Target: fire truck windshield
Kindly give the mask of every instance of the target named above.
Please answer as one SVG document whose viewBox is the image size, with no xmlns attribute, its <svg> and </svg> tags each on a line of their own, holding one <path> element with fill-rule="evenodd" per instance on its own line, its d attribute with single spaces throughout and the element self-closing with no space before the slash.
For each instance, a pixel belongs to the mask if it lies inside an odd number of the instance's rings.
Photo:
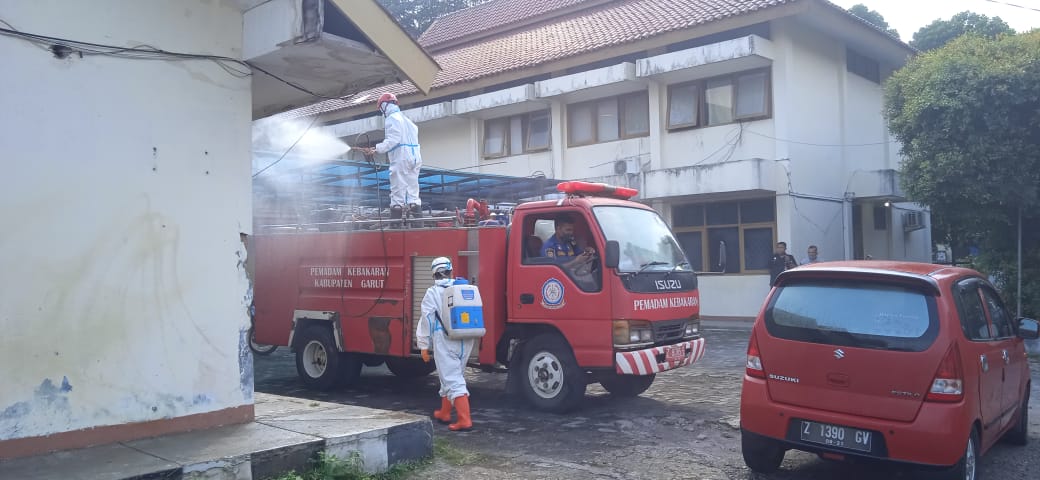
<svg viewBox="0 0 1040 480">
<path fill-rule="evenodd" d="M 618 270 L 622 272 L 663 271 L 693 271 L 669 228 L 656 212 L 637 208 L 614 206 L 598 206 L 593 208 L 594 215 L 607 241 L 613 240 L 618 241 L 620 248 L 620 260 Z"/>
</svg>

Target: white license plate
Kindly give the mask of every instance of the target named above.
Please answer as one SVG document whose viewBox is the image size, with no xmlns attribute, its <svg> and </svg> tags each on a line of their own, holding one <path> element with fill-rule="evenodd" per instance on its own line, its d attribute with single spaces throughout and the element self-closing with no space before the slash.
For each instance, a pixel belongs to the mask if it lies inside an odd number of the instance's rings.
<svg viewBox="0 0 1040 480">
<path fill-rule="evenodd" d="M 665 357 L 667 362 L 672 363 L 680 362 L 684 360 L 686 352 L 685 350 L 685 346 L 681 345 L 666 348 L 665 353 Z"/>
<path fill-rule="evenodd" d="M 861 430 L 854 428 L 809 421 L 801 421 L 800 432 L 801 440 L 818 444 L 867 452 L 872 451 L 873 432 Z"/>
</svg>

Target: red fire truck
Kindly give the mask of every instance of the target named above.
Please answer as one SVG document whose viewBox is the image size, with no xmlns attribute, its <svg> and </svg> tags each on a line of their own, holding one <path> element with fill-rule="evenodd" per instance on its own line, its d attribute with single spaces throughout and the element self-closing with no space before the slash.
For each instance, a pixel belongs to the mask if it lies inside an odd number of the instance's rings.
<svg viewBox="0 0 1040 480">
<path fill-rule="evenodd" d="M 579 405 L 589 383 L 599 383 L 613 395 L 637 396 L 650 387 L 657 373 L 691 364 L 703 357 L 705 342 L 700 333 L 698 280 L 668 226 L 652 208 L 630 200 L 636 190 L 582 182 L 565 182 L 557 185 L 564 198 L 518 204 L 508 226 L 453 226 L 256 235 L 251 254 L 255 259 L 255 334 L 257 342 L 293 348 L 298 372 L 307 386 L 327 390 L 357 380 L 363 365 L 376 366 L 384 363 L 398 377 L 416 377 L 430 374 L 435 366 L 421 362 L 413 338 L 422 298 L 433 281 L 429 266 L 433 258 L 446 255 L 454 260 L 455 276 L 464 277 L 480 288 L 487 332 L 470 364 L 488 371 L 508 371 L 507 392 L 521 392 L 540 411 L 564 412 Z M 542 247 L 565 217 L 573 224 L 578 248 L 592 252 L 592 261 L 573 267 L 568 258 L 543 256 Z"/>
</svg>

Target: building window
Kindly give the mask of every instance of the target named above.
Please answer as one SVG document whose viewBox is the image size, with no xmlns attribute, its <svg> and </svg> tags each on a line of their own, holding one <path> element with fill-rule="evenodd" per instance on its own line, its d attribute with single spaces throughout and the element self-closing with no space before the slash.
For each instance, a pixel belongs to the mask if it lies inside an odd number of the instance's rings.
<svg viewBox="0 0 1040 480">
<path fill-rule="evenodd" d="M 647 91 L 568 105 L 568 146 L 572 147 L 649 135 L 649 99 Z"/>
<path fill-rule="evenodd" d="M 757 70 L 669 86 L 668 129 L 677 129 L 719 125 L 742 121 L 761 119 L 770 117 L 771 90 L 770 79 L 768 70 Z"/>
<path fill-rule="evenodd" d="M 501 157 L 545 150 L 550 149 L 550 115 L 548 110 L 489 120 L 484 121 L 484 133 L 483 156 L 487 158 Z"/>
<path fill-rule="evenodd" d="M 694 270 L 699 272 L 758 273 L 767 271 L 775 240 L 775 197 L 746 200 L 696 204 L 676 205 L 672 207 L 673 229 Z"/>
<path fill-rule="evenodd" d="M 880 67 L 878 62 L 847 47 L 846 51 L 847 71 L 855 74 L 876 83 L 880 83 Z"/>
</svg>

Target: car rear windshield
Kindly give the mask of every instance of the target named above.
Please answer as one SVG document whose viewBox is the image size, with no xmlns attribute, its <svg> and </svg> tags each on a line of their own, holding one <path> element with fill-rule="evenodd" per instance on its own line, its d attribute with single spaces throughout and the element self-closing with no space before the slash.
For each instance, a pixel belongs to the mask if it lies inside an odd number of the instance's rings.
<svg viewBox="0 0 1040 480">
<path fill-rule="evenodd" d="M 938 329 L 935 297 L 920 290 L 905 286 L 861 281 L 802 281 L 780 287 L 768 304 L 765 314 L 765 325 L 772 336 L 797 341 L 835 345 L 901 351 L 922 351 L 927 349 L 937 337 Z"/>
</svg>

